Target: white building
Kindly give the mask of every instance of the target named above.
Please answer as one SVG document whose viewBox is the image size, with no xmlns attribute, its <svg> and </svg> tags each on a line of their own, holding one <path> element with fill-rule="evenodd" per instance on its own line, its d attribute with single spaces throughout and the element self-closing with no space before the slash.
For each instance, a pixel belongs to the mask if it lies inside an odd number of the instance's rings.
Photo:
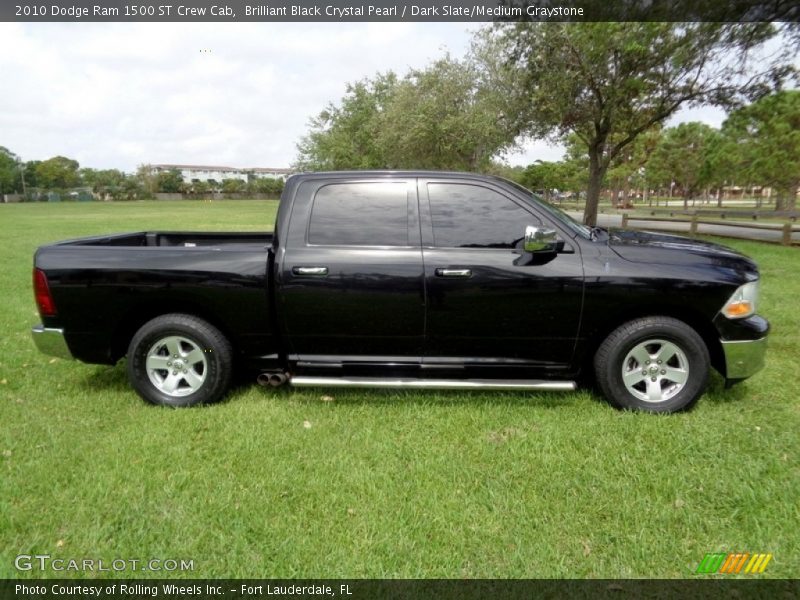
<svg viewBox="0 0 800 600">
<path fill-rule="evenodd" d="M 227 179 L 237 179 L 246 183 L 254 179 L 263 178 L 269 178 L 285 180 L 294 170 L 286 168 L 255 167 L 249 168 L 242 168 L 222 166 L 188 165 L 170 164 L 152 164 L 150 166 L 153 174 L 174 170 L 178 170 L 181 174 L 184 183 L 205 182 L 212 181 L 220 183 Z"/>
<path fill-rule="evenodd" d="M 243 169 L 254 178 L 262 178 L 285 179 L 294 172 L 292 169 L 284 168 L 273 168 L 265 167 L 263 168 L 258 167 L 254 168 Z"/>
</svg>

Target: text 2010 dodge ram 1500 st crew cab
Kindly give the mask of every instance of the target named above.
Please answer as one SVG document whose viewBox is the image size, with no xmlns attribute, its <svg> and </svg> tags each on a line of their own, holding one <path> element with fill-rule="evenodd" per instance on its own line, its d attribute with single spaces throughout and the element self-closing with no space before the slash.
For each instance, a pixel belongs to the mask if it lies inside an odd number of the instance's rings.
<svg viewBox="0 0 800 600">
<path fill-rule="evenodd" d="M 395 171 L 313 173 L 290 176 L 280 201 L 274 233 L 142 232 L 81 239 L 42 246 L 35 254 L 33 283 L 42 323 L 32 330 L 42 352 L 94 363 L 113 364 L 126 355 L 129 380 L 140 395 L 154 404 L 184 406 L 219 400 L 226 393 L 234 364 L 260 372 L 259 381 L 296 385 L 526 390 L 571 390 L 589 374 L 613 406 L 662 412 L 689 408 L 705 389 L 712 365 L 730 384 L 751 376 L 763 366 L 768 322 L 756 314 L 759 278 L 755 262 L 725 247 L 671 235 L 584 227 L 520 186 L 499 178 L 461 173 Z"/>
</svg>

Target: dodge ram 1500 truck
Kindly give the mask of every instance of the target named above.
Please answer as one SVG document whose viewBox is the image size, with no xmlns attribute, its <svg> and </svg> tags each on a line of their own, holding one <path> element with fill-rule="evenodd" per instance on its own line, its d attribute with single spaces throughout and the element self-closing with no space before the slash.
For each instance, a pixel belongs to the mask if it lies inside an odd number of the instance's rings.
<svg viewBox="0 0 800 600">
<path fill-rule="evenodd" d="M 33 274 L 34 292 L 42 322 L 32 333 L 41 352 L 111 366 L 125 356 L 130 383 L 143 398 L 158 405 L 185 406 L 216 401 L 225 396 L 234 366 L 254 370 L 261 382 L 299 386 L 400 387 L 446 389 L 573 390 L 578 382 L 593 381 L 615 407 L 667 413 L 691 407 L 705 389 L 712 366 L 731 384 L 754 375 L 763 366 L 769 322 L 755 313 L 760 277 L 755 262 L 728 248 L 678 236 L 583 226 L 510 180 L 464 173 L 367 171 L 298 174 L 287 179 L 273 233 L 139 232 L 87 238 L 46 245 L 36 251 Z"/>
</svg>

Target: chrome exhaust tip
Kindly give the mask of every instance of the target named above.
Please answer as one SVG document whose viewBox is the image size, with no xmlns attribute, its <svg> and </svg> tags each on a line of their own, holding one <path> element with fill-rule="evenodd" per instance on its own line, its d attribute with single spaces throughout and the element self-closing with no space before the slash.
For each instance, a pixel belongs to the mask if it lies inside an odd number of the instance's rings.
<svg viewBox="0 0 800 600">
<path fill-rule="evenodd" d="M 287 374 L 283 373 L 260 373 L 257 377 L 257 383 L 264 387 L 278 387 L 286 383 L 289 378 Z"/>
</svg>

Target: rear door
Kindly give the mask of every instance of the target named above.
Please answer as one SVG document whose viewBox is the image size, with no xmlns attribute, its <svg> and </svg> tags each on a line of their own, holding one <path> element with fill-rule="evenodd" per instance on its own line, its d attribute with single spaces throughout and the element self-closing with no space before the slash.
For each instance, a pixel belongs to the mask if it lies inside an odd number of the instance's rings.
<svg viewBox="0 0 800 600">
<path fill-rule="evenodd" d="M 577 243 L 567 241 L 564 252 L 541 260 L 531 260 L 531 255 L 522 252 L 522 241 L 527 225 L 558 227 L 526 201 L 502 186 L 484 181 L 428 178 L 419 181 L 425 275 L 428 299 L 427 327 L 424 363 L 426 368 L 473 368 L 488 375 L 533 376 L 545 369 L 561 370 L 570 363 L 579 326 L 583 291 L 583 268 Z M 560 231 L 562 239 L 569 239 L 569 233 Z"/>
<path fill-rule="evenodd" d="M 371 178 L 338 180 L 309 180 L 301 184 L 295 196 L 284 253 L 278 267 L 278 312 L 291 353 L 290 360 L 298 361 L 299 369 L 337 366 L 367 368 L 377 364 L 419 367 L 424 337 L 424 284 L 416 186 L 413 178 Z"/>
</svg>

